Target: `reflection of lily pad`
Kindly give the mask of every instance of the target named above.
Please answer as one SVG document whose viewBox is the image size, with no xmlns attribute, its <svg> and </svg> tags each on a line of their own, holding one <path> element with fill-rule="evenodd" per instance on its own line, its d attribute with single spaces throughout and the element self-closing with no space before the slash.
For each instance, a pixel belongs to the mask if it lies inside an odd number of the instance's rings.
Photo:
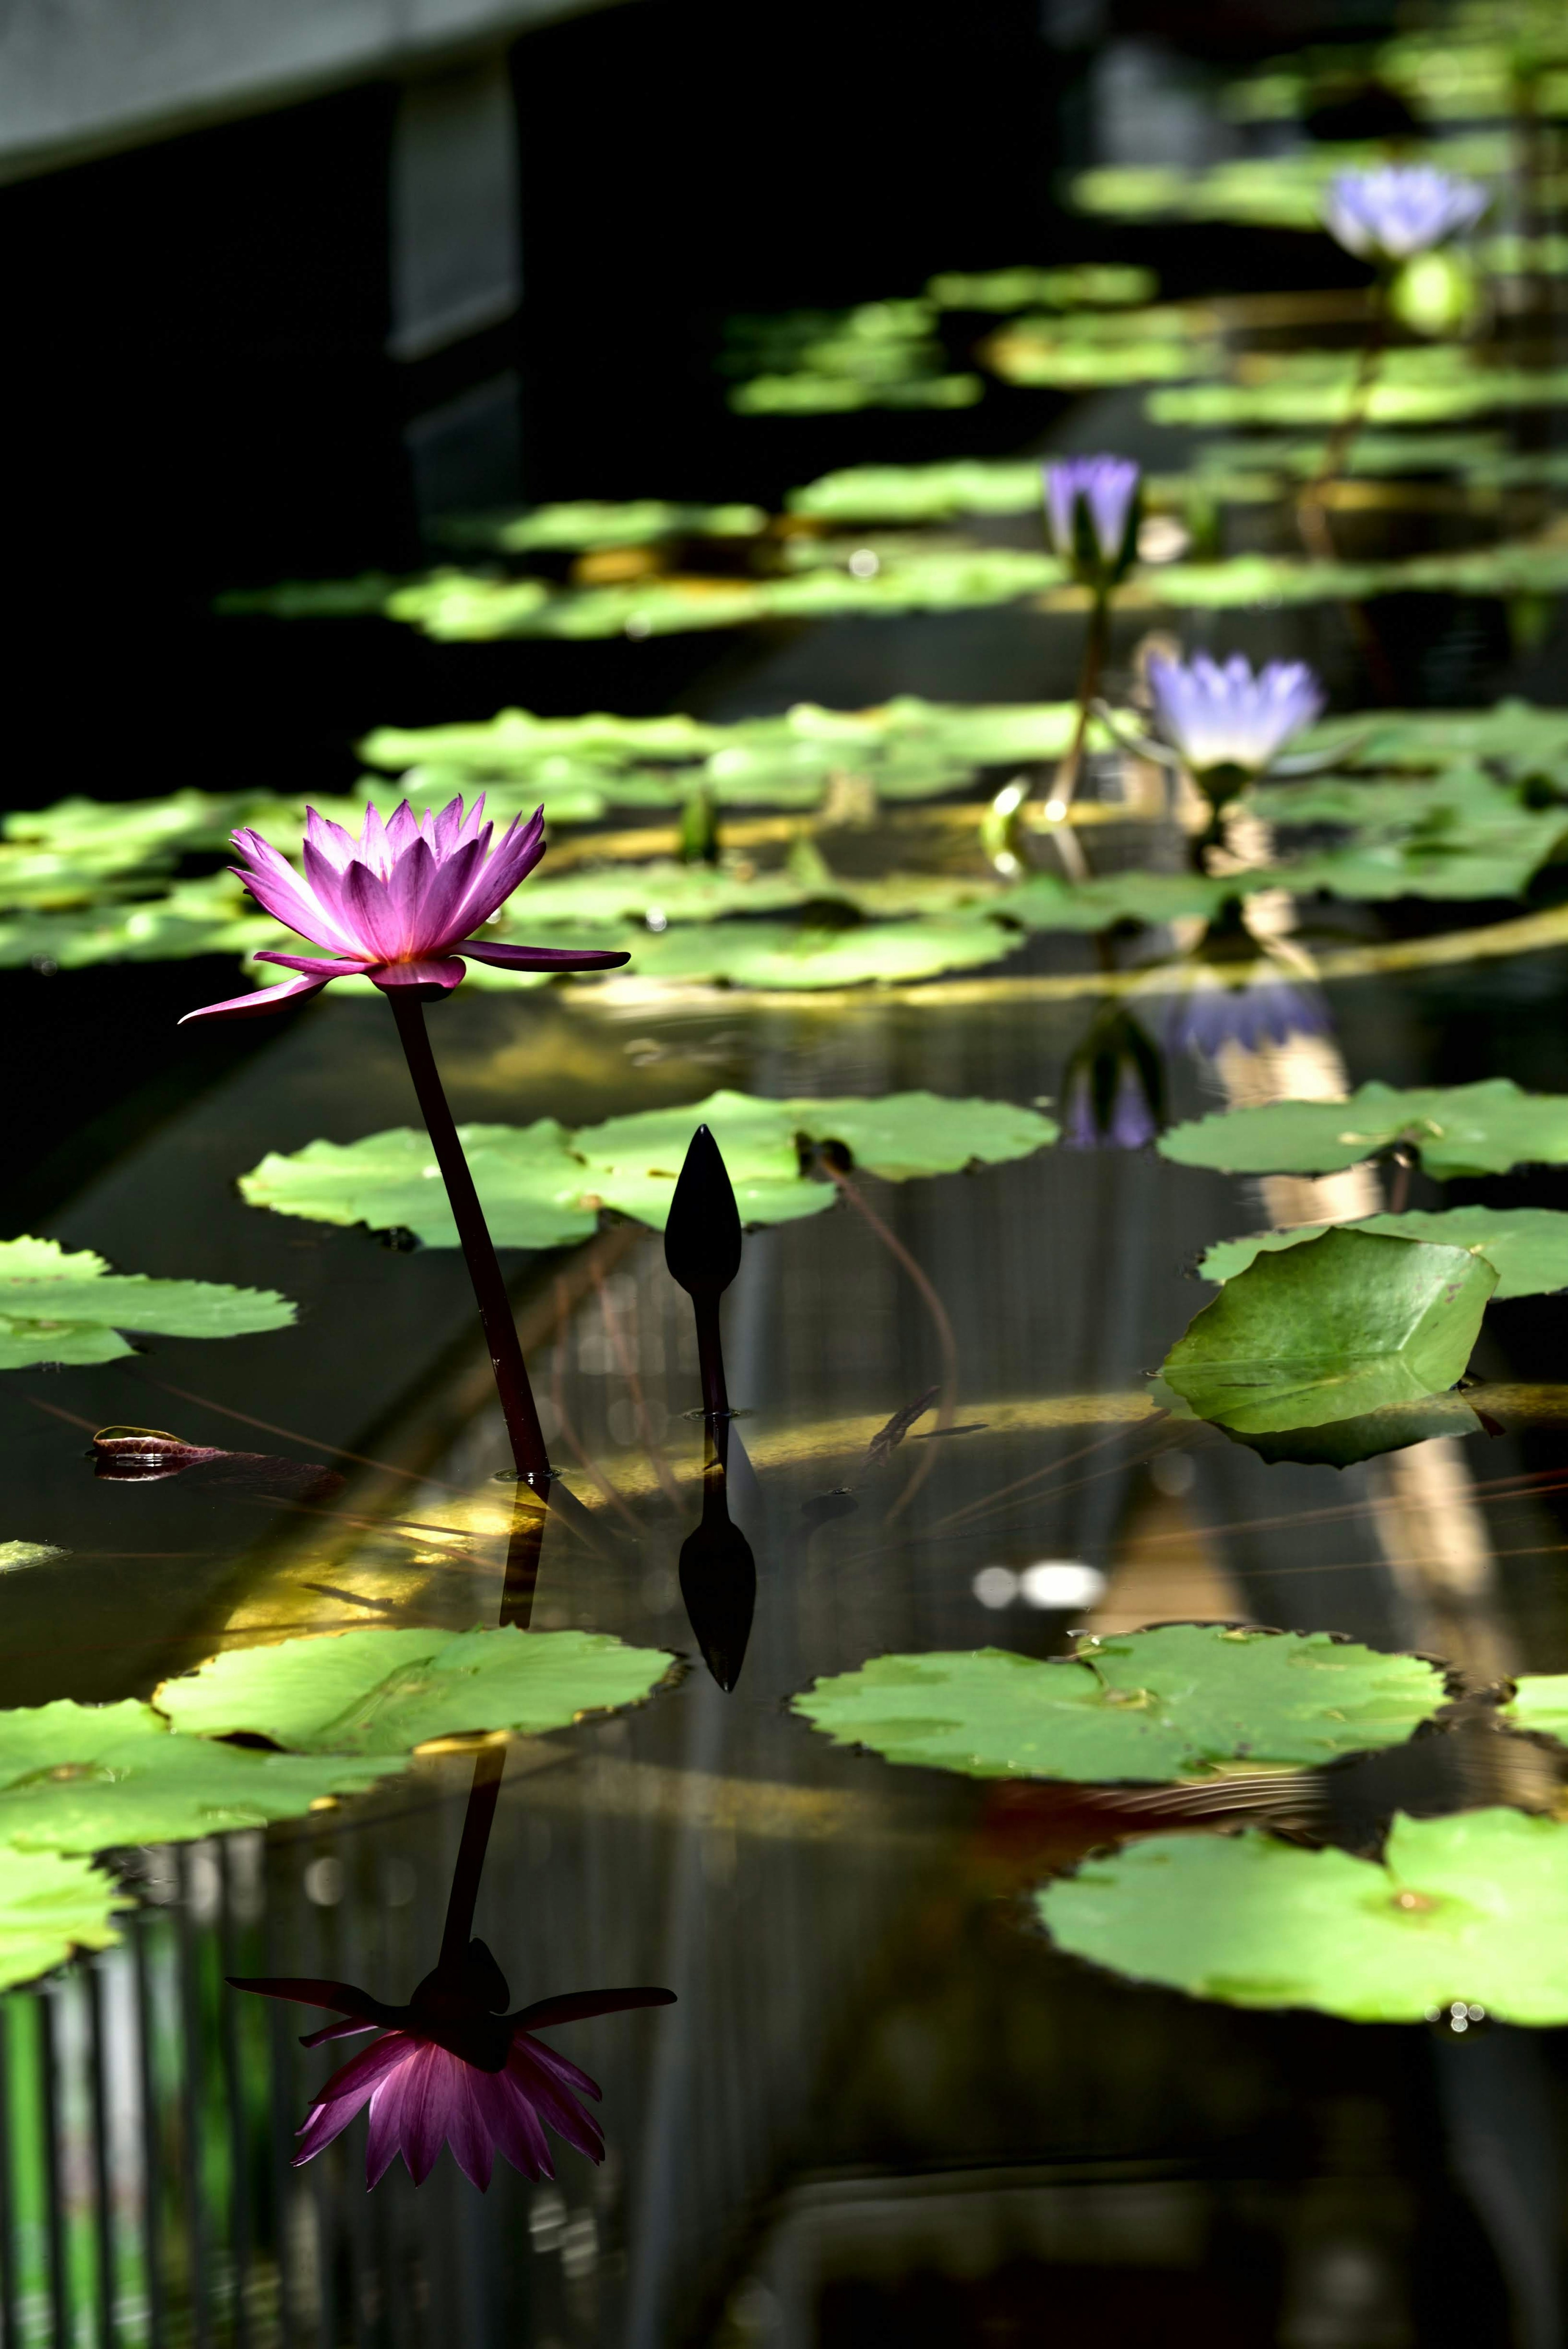
<svg viewBox="0 0 1568 2349">
<path fill-rule="evenodd" d="M 117 1893 L 108 1878 L 87 1859 L 32 1851 L 0 1850 L 0 1990 L 35 1979 L 64 1961 L 76 1950 L 100 1950 L 111 1947 L 120 1939 L 112 1921 L 113 1912 L 132 1905 L 129 1896 Z"/>
<path fill-rule="evenodd" d="M 744 1222 L 770 1224 L 822 1211 L 837 1195 L 831 1183 L 800 1173 L 800 1143 L 841 1143 L 855 1167 L 892 1181 L 1018 1159 L 1054 1141 L 1058 1128 L 1038 1112 L 1005 1102 L 946 1099 L 922 1092 L 868 1100 L 773 1101 L 722 1090 L 699 1103 L 634 1113 L 569 1134 L 550 1120 L 524 1128 L 463 1128 L 477 1185 L 498 1246 L 540 1247 L 565 1245 L 592 1232 L 601 1206 L 662 1228 L 686 1147 L 698 1124 L 708 1123 L 723 1151 Z M 456 1230 L 423 1133 L 399 1128 L 346 1146 L 317 1140 L 292 1154 L 272 1154 L 239 1184 L 250 1204 L 324 1221 L 411 1230 L 426 1246 L 456 1246 Z"/>
<path fill-rule="evenodd" d="M 1489 1263 L 1465 1250 L 1335 1227 L 1300 1247 L 1259 1257 L 1201 1311 L 1162 1364 L 1161 1375 L 1200 1417 L 1246 1433 L 1316 1427 L 1442 1393 L 1463 1375 L 1498 1276 Z"/>
<path fill-rule="evenodd" d="M 1481 1422 L 1459 1392 L 1449 1392 L 1408 1403 L 1391 1404 L 1344 1419 L 1282 1431 L 1245 1433 L 1226 1425 L 1224 1433 L 1271 1465 L 1284 1463 L 1343 1468 L 1439 1437 L 1466 1437 L 1481 1432 Z"/>
<path fill-rule="evenodd" d="M 1542 1733 L 1568 1744 L 1568 1674 L 1531 1674 L 1519 1677 L 1511 1701 L 1501 1711 L 1501 1720 L 1522 1732 Z"/>
<path fill-rule="evenodd" d="M 1568 1097 L 1524 1093 L 1506 1078 L 1451 1088 L 1396 1089 L 1372 1081 L 1343 1102 L 1289 1101 L 1220 1112 L 1171 1129 L 1157 1143 L 1161 1154 L 1183 1164 L 1248 1174 L 1339 1172 L 1401 1142 L 1419 1154 L 1425 1172 L 1438 1179 L 1505 1173 L 1516 1164 L 1568 1163 Z"/>
<path fill-rule="evenodd" d="M 1375 1215 L 1338 1227 L 1464 1248 L 1485 1258 L 1498 1273 L 1497 1299 L 1556 1292 L 1568 1287 L 1568 1213 L 1542 1208 L 1502 1209 L 1470 1205 L 1445 1211 Z M 1308 1225 L 1284 1230 L 1271 1230 L 1217 1243 L 1207 1251 L 1197 1268 L 1203 1278 L 1221 1283 L 1234 1278 L 1263 1252 L 1282 1250 L 1319 1237 L 1327 1226 Z"/>
<path fill-rule="evenodd" d="M 133 1351 L 120 1330 L 181 1337 L 219 1338 L 274 1330 L 294 1321 L 295 1307 L 276 1293 L 195 1281 L 112 1275 L 102 1258 L 89 1251 L 67 1253 L 53 1240 L 22 1238 L 0 1244 L 0 1369 L 20 1368 L 44 1361 L 88 1364 L 116 1360 Z"/>
<path fill-rule="evenodd" d="M 266 1753 L 175 1735 L 152 1707 L 132 1701 L 95 1707 L 61 1700 L 42 1706 L 0 1713 L 0 1842 L 26 1849 L 89 1853 L 109 1847 L 197 1837 L 303 1815 L 322 1797 L 361 1791 L 397 1764 L 335 1756 L 326 1759 Z"/>
<path fill-rule="evenodd" d="M 1248 1768 L 1302 1766 L 1402 1742 L 1444 1702 L 1444 1683 L 1439 1668 L 1416 1657 L 1383 1654 L 1329 1637 L 1182 1624 L 1079 1642 L 1073 1656 L 1042 1661 L 1001 1651 L 882 1656 L 854 1671 L 820 1681 L 795 1701 L 796 1709 L 838 1743 L 863 1745 L 892 1762 L 948 1769 L 974 1776 L 1164 1781 L 1243 1762 Z"/>
<path fill-rule="evenodd" d="M 1241 2007 L 1310 2007 L 1357 2021 L 1415 2022 L 1464 2001 L 1512 2023 L 1548 2025 L 1568 2023 L 1568 1825 L 1499 1807 L 1437 1818 L 1395 1817 L 1380 1865 L 1335 1849 L 1309 1850 L 1253 1829 L 1238 1836 L 1160 1836 L 1132 1844 L 1037 1894 L 1038 1909 L 1058 1947 L 1128 1976 Z"/>
<path fill-rule="evenodd" d="M 510 1627 L 452 1635 L 432 1630 L 368 1629 L 230 1651 L 157 1690 L 155 1702 L 180 1731 L 213 1738 L 248 1733 L 305 1754 L 405 1755 L 426 1741 L 465 1733 L 506 1730 L 531 1734 L 565 1727 L 583 1714 L 644 1701 L 667 1671 L 672 1659 L 664 1651 L 629 1647 L 609 1635 L 573 1630 L 533 1634 Z"/>
</svg>

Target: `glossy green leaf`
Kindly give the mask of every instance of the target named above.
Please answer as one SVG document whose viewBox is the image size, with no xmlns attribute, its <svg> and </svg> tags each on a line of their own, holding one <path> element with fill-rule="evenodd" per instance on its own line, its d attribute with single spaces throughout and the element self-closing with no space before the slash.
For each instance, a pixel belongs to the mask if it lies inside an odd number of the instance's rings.
<svg viewBox="0 0 1568 2349">
<path fill-rule="evenodd" d="M 552 503 L 523 512 L 452 515 L 443 518 L 436 530 L 439 539 L 455 547 L 489 548 L 506 554 L 638 546 L 673 538 L 693 536 L 735 539 L 752 537 L 766 529 L 768 515 L 760 507 L 746 504 L 701 505 L 645 499 L 617 502 L 587 500 Z"/>
<path fill-rule="evenodd" d="M 1542 1208 L 1501 1209 L 1471 1205 L 1437 1212 L 1416 1210 L 1360 1218 L 1337 1227 L 1469 1249 L 1490 1263 L 1498 1274 L 1497 1300 L 1568 1289 L 1568 1213 Z M 1226 1282 L 1243 1272 L 1261 1252 L 1282 1250 L 1316 1237 L 1328 1226 L 1315 1224 L 1243 1236 L 1212 1246 L 1199 1264 L 1200 1275 L 1212 1281 Z"/>
<path fill-rule="evenodd" d="M 35 1980 L 65 1961 L 76 1951 L 98 1951 L 115 1946 L 121 1938 L 113 1920 L 117 1913 L 135 1905 L 130 1896 L 118 1891 L 108 1878 L 88 1860 L 46 1852 L 29 1852 L 0 1848 L 0 1990 Z"/>
<path fill-rule="evenodd" d="M 65 1252 L 57 1241 L 21 1238 L 0 1244 L 0 1369 L 21 1368 L 45 1361 L 80 1364 L 115 1360 L 133 1350 L 119 1331 L 195 1338 L 221 1338 L 275 1330 L 294 1321 L 295 1307 L 274 1292 L 239 1288 L 221 1284 L 111 1274 L 103 1259 L 90 1251 Z"/>
<path fill-rule="evenodd" d="M 1336 1226 L 1282 1254 L 1263 1253 L 1200 1312 L 1161 1365 L 1161 1377 L 1200 1417 L 1245 1433 L 1312 1428 L 1420 1401 L 1451 1388 L 1464 1373 L 1498 1276 L 1490 1264 L 1467 1251 Z"/>
<path fill-rule="evenodd" d="M 1398 1089 L 1370 1081 L 1342 1102 L 1284 1102 L 1217 1113 L 1171 1128 L 1158 1143 L 1161 1154 L 1184 1164 L 1246 1174 L 1321 1174 L 1343 1170 L 1400 1143 L 1418 1154 L 1425 1172 L 1436 1179 L 1501 1174 L 1519 1164 L 1568 1163 L 1568 1096 L 1526 1094 L 1507 1079 L 1493 1079 L 1460 1087 Z"/>
<path fill-rule="evenodd" d="M 1037 1893 L 1038 1911 L 1061 1950 L 1132 1978 L 1243 2008 L 1312 2008 L 1358 2022 L 1417 2022 L 1466 2003 L 1514 2024 L 1554 2025 L 1568 2022 L 1568 1825 L 1499 1806 L 1424 1820 L 1396 1814 L 1380 1863 L 1332 1848 L 1311 1850 L 1253 1829 L 1237 1836 L 1162 1835 L 1136 1842 Z"/>
<path fill-rule="evenodd" d="M 576 1630 L 526 1633 L 514 1626 L 453 1635 L 435 1630 L 367 1629 L 230 1651 L 158 1689 L 153 1702 L 182 1735 L 212 1739 L 243 1733 L 265 1737 L 293 1754 L 405 1758 L 418 1744 L 445 1736 L 505 1731 L 531 1735 L 563 1728 L 584 1715 L 643 1702 L 667 1674 L 673 1660 L 665 1651 L 629 1647 L 611 1635 Z"/>
<path fill-rule="evenodd" d="M 1511 1699 L 1501 1708 L 1500 1718 L 1507 1724 L 1523 1733 L 1544 1734 L 1568 1744 L 1568 1674 L 1524 1674 L 1517 1679 Z"/>
<path fill-rule="evenodd" d="M 0 1575 L 59 1563 L 70 1556 L 69 1550 L 54 1546 L 20 1540 L 0 1541 Z"/>
<path fill-rule="evenodd" d="M 132 1700 L 96 1707 L 63 1699 L 36 1708 L 0 1713 L 0 1844 L 25 1849 L 88 1853 L 108 1847 L 200 1837 L 304 1815 L 321 1798 L 361 1791 L 398 1764 L 333 1755 L 326 1760 L 276 1754 L 174 1734 L 154 1708 Z"/>
<path fill-rule="evenodd" d="M 837 1197 L 831 1182 L 800 1174 L 801 1145 L 833 1141 L 863 1171 L 895 1181 L 1020 1158 L 1054 1141 L 1059 1129 L 1038 1112 L 1007 1103 L 906 1092 L 875 1100 L 775 1101 L 722 1091 L 697 1103 L 635 1113 L 570 1134 L 549 1120 L 523 1129 L 491 1126 L 461 1129 L 492 1236 L 499 1246 L 542 1247 L 569 1244 L 593 1230 L 601 1206 L 661 1228 L 691 1134 L 706 1123 L 719 1141 L 745 1222 L 771 1223 L 821 1212 Z M 456 1230 L 424 1135 L 399 1128 L 346 1146 L 318 1141 L 292 1154 L 272 1154 L 239 1185 L 249 1204 L 319 1220 L 408 1230 L 428 1246 L 456 1246 Z"/>
<path fill-rule="evenodd" d="M 1000 1651 L 880 1656 L 857 1671 L 820 1680 L 794 1700 L 795 1709 L 837 1743 L 863 1746 L 892 1762 L 947 1769 L 975 1776 L 1160 1781 L 1201 1775 L 1228 1767 L 1297 1767 L 1402 1742 L 1445 1702 L 1442 1672 L 1422 1659 L 1381 1653 L 1329 1637 L 1180 1624 L 1098 1639 L 1079 1638 L 1072 1656 L 1041 1661 Z"/>
</svg>

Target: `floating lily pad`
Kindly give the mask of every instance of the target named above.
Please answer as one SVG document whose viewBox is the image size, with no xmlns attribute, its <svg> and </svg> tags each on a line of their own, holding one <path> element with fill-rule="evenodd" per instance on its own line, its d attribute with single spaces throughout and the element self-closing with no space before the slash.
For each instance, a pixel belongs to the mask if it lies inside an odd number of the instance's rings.
<svg viewBox="0 0 1568 2349">
<path fill-rule="evenodd" d="M 1134 1843 L 1037 1893 L 1038 1910 L 1060 1949 L 1122 1974 L 1238 2007 L 1315 2009 L 1357 2022 L 1416 2022 L 1465 2002 L 1507 2023 L 1542 2026 L 1568 2023 L 1568 1825 L 1497 1806 L 1426 1820 L 1396 1815 L 1380 1864 L 1332 1848 L 1313 1851 L 1253 1829 L 1237 1836 L 1161 1835 Z"/>
<path fill-rule="evenodd" d="M 1372 1081 L 1340 1102 L 1287 1101 L 1213 1114 L 1171 1129 L 1157 1143 L 1161 1154 L 1181 1164 L 1244 1174 L 1320 1174 L 1343 1170 L 1400 1143 L 1418 1154 L 1424 1170 L 1437 1180 L 1506 1173 L 1518 1164 L 1568 1163 L 1568 1096 L 1528 1094 L 1504 1078 L 1459 1087 L 1398 1089 Z"/>
<path fill-rule="evenodd" d="M 112 1361 L 133 1351 L 120 1330 L 190 1338 L 222 1338 L 274 1330 L 294 1322 L 295 1308 L 278 1294 L 197 1281 L 112 1275 L 104 1260 L 90 1251 L 67 1252 L 55 1241 L 25 1237 L 0 1244 L 0 1369 L 22 1368 L 46 1361 L 84 1365 Z"/>
<path fill-rule="evenodd" d="M 370 1629 L 232 1651 L 160 1687 L 153 1702 L 180 1732 L 211 1739 L 242 1733 L 263 1736 L 296 1754 L 406 1757 L 417 1745 L 445 1736 L 504 1730 L 531 1734 L 565 1727 L 584 1714 L 641 1702 L 666 1674 L 673 1660 L 665 1651 L 628 1647 L 611 1635 L 574 1630 L 529 1633 L 511 1627 L 453 1635 L 434 1630 Z"/>
<path fill-rule="evenodd" d="M 135 1904 L 129 1895 L 119 1892 L 107 1876 L 85 1858 L 0 1848 L 0 1990 L 37 1979 L 77 1951 L 112 1948 L 120 1939 L 113 1921 L 114 1914 Z"/>
<path fill-rule="evenodd" d="M 26 1570 L 35 1568 L 57 1564 L 69 1557 L 70 1552 L 59 1547 L 20 1540 L 0 1541 L 0 1574 Z"/>
<path fill-rule="evenodd" d="M 841 1143 L 854 1166 L 894 1181 L 1023 1157 L 1056 1140 L 1058 1128 L 1047 1116 L 1013 1104 L 915 1092 L 870 1100 L 772 1101 L 722 1090 L 699 1103 L 635 1113 L 570 1134 L 548 1119 L 525 1129 L 489 1126 L 461 1129 L 493 1238 L 500 1246 L 545 1247 L 568 1244 L 593 1232 L 601 1206 L 662 1228 L 686 1148 L 698 1124 L 708 1124 L 724 1154 L 744 1221 L 776 1223 L 822 1211 L 837 1195 L 831 1182 L 801 1174 L 801 1143 Z M 409 1230 L 427 1246 L 455 1246 L 458 1235 L 424 1134 L 400 1128 L 344 1146 L 319 1140 L 291 1154 L 272 1154 L 239 1183 L 249 1204 L 324 1221 Z"/>
<path fill-rule="evenodd" d="M 454 547 L 484 547 L 509 554 L 639 546 L 676 537 L 694 535 L 729 539 L 751 538 L 765 529 L 769 518 L 763 509 L 748 504 L 700 505 L 646 499 L 618 502 L 585 500 L 553 503 L 523 512 L 452 515 L 437 524 L 437 536 Z"/>
<path fill-rule="evenodd" d="M 1483 1206 L 1467 1206 L 1445 1211 L 1375 1215 L 1337 1227 L 1465 1248 L 1489 1261 L 1498 1274 L 1497 1300 L 1568 1289 L 1568 1213 L 1539 1208 L 1497 1209 Z M 1267 1231 L 1218 1243 L 1208 1250 L 1197 1268 L 1203 1278 L 1221 1283 L 1236 1278 L 1263 1252 L 1284 1249 L 1319 1237 L 1327 1226 L 1309 1225 L 1285 1230 Z"/>
<path fill-rule="evenodd" d="M 399 1763 L 335 1754 L 325 1759 L 267 1753 L 176 1735 L 157 1711 L 134 1700 L 96 1707 L 62 1700 L 36 1708 L 0 1713 L 0 1843 L 22 1849 L 89 1853 L 109 1847 L 199 1837 L 304 1815 L 322 1797 L 361 1792 Z"/>
<path fill-rule="evenodd" d="M 1162 1364 L 1161 1376 L 1200 1417 L 1245 1433 L 1315 1428 L 1443 1393 L 1463 1375 L 1498 1276 L 1488 1261 L 1465 1250 L 1333 1226 L 1314 1239 L 1278 1254 L 1262 1253 L 1201 1311 Z"/>
<path fill-rule="evenodd" d="M 1040 1661 L 1000 1651 L 880 1656 L 859 1670 L 820 1681 L 794 1701 L 796 1710 L 839 1744 L 861 1745 L 894 1763 L 947 1769 L 973 1776 L 1157 1781 L 1200 1776 L 1228 1766 L 1295 1768 L 1402 1742 L 1445 1701 L 1441 1671 L 1418 1658 L 1384 1654 L 1329 1637 L 1180 1624 L 1095 1640 L 1081 1639 L 1070 1657 Z"/>
<path fill-rule="evenodd" d="M 1511 1726 L 1523 1732 L 1546 1734 L 1568 1744 L 1568 1674 L 1526 1674 L 1517 1679 L 1513 1698 L 1501 1709 L 1501 1718 Z"/>
</svg>

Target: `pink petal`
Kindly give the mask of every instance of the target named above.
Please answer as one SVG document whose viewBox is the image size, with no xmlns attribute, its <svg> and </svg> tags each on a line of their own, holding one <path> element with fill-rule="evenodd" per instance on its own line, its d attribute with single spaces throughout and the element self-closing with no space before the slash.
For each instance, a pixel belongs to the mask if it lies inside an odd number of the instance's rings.
<svg viewBox="0 0 1568 2349">
<path fill-rule="evenodd" d="M 335 2103 L 346 2097 L 357 2098 L 356 2110 L 385 2076 L 413 2061 L 425 2044 L 406 2032 L 395 2029 L 354 2057 L 328 2078 L 317 2094 L 317 2104 Z"/>
<path fill-rule="evenodd" d="M 439 869 L 429 846 L 416 832 L 411 843 L 397 854 L 386 884 L 387 905 L 397 926 L 397 955 L 426 951 L 434 934 L 426 911 Z"/>
<path fill-rule="evenodd" d="M 529 2033 L 520 2034 L 531 2058 L 541 2064 L 554 2079 L 579 2094 L 587 2095 L 597 2101 L 602 2100 L 602 2089 L 593 2078 L 556 2050 Z"/>
<path fill-rule="evenodd" d="M 427 819 L 432 828 L 427 835 L 438 857 L 445 859 L 454 853 L 461 839 L 465 819 L 463 800 L 460 795 L 451 802 L 437 815 Z M 482 807 L 482 797 L 478 806 Z"/>
<path fill-rule="evenodd" d="M 265 908 L 307 938 L 333 947 L 353 943 L 342 935 L 341 925 L 334 914 L 335 897 L 324 898 L 296 874 L 290 864 L 254 833 L 235 833 L 235 842 L 248 860 L 244 867 L 230 868 Z"/>
<path fill-rule="evenodd" d="M 346 869 L 341 883 L 344 913 L 359 947 L 369 951 L 379 961 L 397 959 L 403 947 L 402 926 L 389 895 L 387 881 L 366 863 L 355 863 Z"/>
<path fill-rule="evenodd" d="M 477 2096 L 494 2146 L 518 2171 L 534 2179 L 553 2178 L 554 2172 L 547 2139 L 532 2106 L 523 2091 L 506 2073 L 478 2075 Z"/>
<path fill-rule="evenodd" d="M 410 943 L 429 954 L 445 953 L 468 926 L 459 914 L 472 878 L 482 863 L 482 852 L 478 843 L 467 843 L 442 862 L 430 850 L 424 853 L 431 857 L 430 877 L 423 896 L 417 936 Z"/>
<path fill-rule="evenodd" d="M 323 2026 L 309 2033 L 301 2035 L 300 2045 L 308 2049 L 333 2040 L 358 2034 L 378 2028 L 377 2020 L 349 2017 Z"/>
<path fill-rule="evenodd" d="M 207 1019 L 256 1017 L 273 1012 L 287 1001 L 297 1000 L 321 992 L 327 982 L 300 978 L 257 989 L 246 995 L 201 1008 L 183 1016 L 178 1023 L 182 1025 Z"/>
<path fill-rule="evenodd" d="M 469 927 L 489 918 L 540 862 L 546 851 L 542 807 L 525 827 L 515 821 L 469 891 L 463 905 L 464 927 Z"/>
<path fill-rule="evenodd" d="M 300 2141 L 292 2161 L 292 2167 L 300 2168 L 315 2158 L 347 2128 L 365 2101 L 365 2097 L 352 2097 L 313 2106 L 301 2131 L 297 2132 Z"/>
<path fill-rule="evenodd" d="M 605 2144 L 595 2121 L 581 2108 L 544 2066 L 532 2059 L 527 2042 L 520 2041 L 514 2047 L 506 2070 L 542 2117 L 564 2139 L 596 2162 L 603 2158 Z"/>
<path fill-rule="evenodd" d="M 358 952 L 364 945 L 346 894 L 347 875 L 364 869 L 356 858 L 349 858 L 340 870 L 325 857 L 307 838 L 302 848 L 302 858 L 310 886 L 322 909 L 322 916 L 334 926 L 326 941 L 345 952 Z"/>
<path fill-rule="evenodd" d="M 408 802 L 405 797 L 395 811 L 387 826 L 387 841 L 395 856 L 401 855 L 419 835 L 419 827 Z"/>
<path fill-rule="evenodd" d="M 370 967 L 369 957 L 311 957 L 293 956 L 271 950 L 258 950 L 253 958 L 295 970 L 320 979 L 325 984 L 335 978 L 358 975 Z"/>
<path fill-rule="evenodd" d="M 315 809 L 307 807 L 305 841 L 335 871 L 339 872 L 357 854 L 358 843 L 353 835 L 335 822 L 322 818 Z"/>
<path fill-rule="evenodd" d="M 398 2154 L 403 2100 L 397 2076 L 380 2083 L 370 2098 L 366 2153 L 366 2189 L 377 2186 Z"/>
<path fill-rule="evenodd" d="M 406 2165 L 416 2185 L 421 2185 L 431 2171 L 448 2133 L 453 2109 L 454 2069 L 461 2061 L 428 2043 L 419 2047 L 399 2076 L 401 2147 Z"/>
<path fill-rule="evenodd" d="M 462 963 L 457 959 L 427 957 L 370 966 L 366 972 L 375 985 L 387 991 L 405 986 L 437 986 L 449 992 L 459 984 L 464 974 Z"/>
<path fill-rule="evenodd" d="M 486 2122 L 486 2111 L 475 2088 L 478 2081 L 492 2077 L 464 2063 L 451 2077 L 447 2136 L 459 2168 L 480 2191 L 488 2189 L 493 2168 L 494 2144 Z"/>
<path fill-rule="evenodd" d="M 386 827 L 377 809 L 372 804 L 367 804 L 358 846 L 356 862 L 380 877 L 385 878 L 391 862 L 386 843 Z"/>
<path fill-rule="evenodd" d="M 508 945 L 468 938 L 459 941 L 455 950 L 466 957 L 498 968 L 522 970 L 566 971 L 607 968 L 624 965 L 631 959 L 629 952 L 618 950 L 554 949 Z"/>
</svg>

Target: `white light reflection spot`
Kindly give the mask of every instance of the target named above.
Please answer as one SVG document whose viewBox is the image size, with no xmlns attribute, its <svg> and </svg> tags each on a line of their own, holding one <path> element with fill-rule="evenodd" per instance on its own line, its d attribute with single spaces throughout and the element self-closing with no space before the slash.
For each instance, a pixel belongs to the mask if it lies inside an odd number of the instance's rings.
<svg viewBox="0 0 1568 2349">
<path fill-rule="evenodd" d="M 984 1607 L 997 1610 L 1013 1603 L 1018 1593 L 1018 1577 L 1005 1566 L 995 1565 L 982 1568 L 975 1577 L 973 1587 L 975 1596 Z"/>
<path fill-rule="evenodd" d="M 1050 1559 L 1035 1563 L 1025 1569 L 1020 1578 L 1022 1599 L 1029 1607 L 1040 1609 L 1073 1610 L 1096 1605 L 1106 1588 L 1106 1578 L 1101 1571 L 1079 1560 Z"/>
<path fill-rule="evenodd" d="M 862 579 L 873 578 L 880 571 L 880 558 L 872 549 L 860 548 L 851 553 L 848 559 L 847 568 L 852 576 Z"/>
</svg>

